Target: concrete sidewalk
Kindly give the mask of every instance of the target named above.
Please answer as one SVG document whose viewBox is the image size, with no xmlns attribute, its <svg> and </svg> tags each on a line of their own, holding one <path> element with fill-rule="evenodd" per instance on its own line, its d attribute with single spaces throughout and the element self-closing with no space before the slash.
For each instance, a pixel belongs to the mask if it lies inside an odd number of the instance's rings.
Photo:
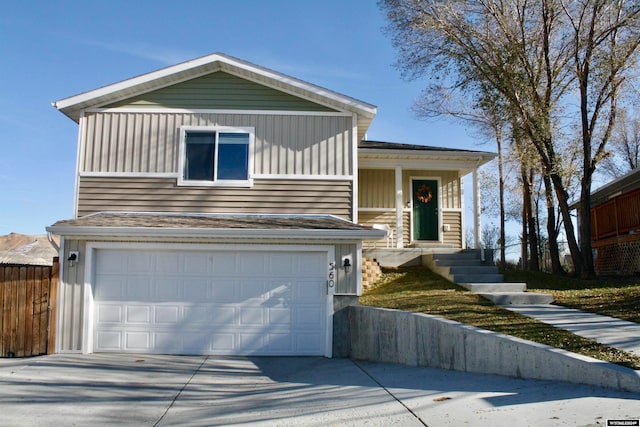
<svg viewBox="0 0 640 427">
<path fill-rule="evenodd" d="M 471 374 L 437 369 L 314 357 L 227 357 L 96 354 L 92 355 L 56 355 L 27 359 L 0 359 L 0 424 L 4 426 L 93 425 L 180 426 L 241 425 L 318 426 L 330 425 L 353 426 L 509 426 L 606 426 L 606 420 L 640 420 L 640 394 L 556 382 L 523 380 L 493 375 Z"/>
<path fill-rule="evenodd" d="M 549 305 L 504 305 L 503 307 L 510 310 L 536 319 L 553 326 L 567 330 L 575 334 L 612 347 L 640 356 L 640 324 L 606 316 L 581 311 L 560 306 L 548 304 Z"/>
</svg>

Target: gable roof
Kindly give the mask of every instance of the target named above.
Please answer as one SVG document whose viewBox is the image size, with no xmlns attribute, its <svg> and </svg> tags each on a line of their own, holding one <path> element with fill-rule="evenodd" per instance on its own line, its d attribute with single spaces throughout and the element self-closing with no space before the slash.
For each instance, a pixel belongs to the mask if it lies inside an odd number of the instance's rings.
<svg viewBox="0 0 640 427">
<path fill-rule="evenodd" d="M 376 114 L 377 107 L 356 99 L 286 75 L 221 53 L 214 53 L 119 82 L 53 102 L 53 106 L 78 123 L 83 110 L 93 108 L 98 108 L 146 93 L 219 71 L 223 71 L 230 74 L 340 111 L 355 113 L 358 117 L 359 139 L 361 139 Z"/>
<path fill-rule="evenodd" d="M 359 167 L 363 168 L 390 167 L 401 165 L 406 168 L 441 170 L 457 170 L 463 175 L 472 171 L 476 168 L 489 162 L 495 158 L 496 154 L 491 152 L 411 144 L 375 141 L 359 141 L 358 148 Z"/>
</svg>

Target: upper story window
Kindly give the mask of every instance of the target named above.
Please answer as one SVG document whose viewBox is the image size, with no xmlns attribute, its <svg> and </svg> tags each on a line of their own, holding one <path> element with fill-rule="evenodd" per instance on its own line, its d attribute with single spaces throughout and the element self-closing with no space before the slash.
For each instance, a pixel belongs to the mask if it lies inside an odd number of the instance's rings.
<svg viewBox="0 0 640 427">
<path fill-rule="evenodd" d="M 181 144 L 181 172 L 179 183 L 183 185 L 232 186 L 248 186 L 252 184 L 251 176 L 253 168 L 252 159 L 254 133 L 253 129 L 244 128 L 210 127 L 190 127 L 182 127 Z"/>
</svg>

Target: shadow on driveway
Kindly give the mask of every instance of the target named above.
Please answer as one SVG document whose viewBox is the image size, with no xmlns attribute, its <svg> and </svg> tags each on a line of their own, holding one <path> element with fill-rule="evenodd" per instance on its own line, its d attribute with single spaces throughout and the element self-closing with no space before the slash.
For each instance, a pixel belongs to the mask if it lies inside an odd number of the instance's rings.
<svg viewBox="0 0 640 427">
<path fill-rule="evenodd" d="M 202 425 L 260 424 L 265 425 L 457 425 L 560 425 L 604 425 L 604 419 L 636 419 L 640 417 L 640 394 L 617 392 L 598 388 L 540 381 L 528 381 L 490 375 L 482 375 L 396 365 L 314 357 L 228 357 L 95 354 L 91 355 L 56 355 L 25 359 L 0 359 L 0 411 L 3 425 Z"/>
</svg>

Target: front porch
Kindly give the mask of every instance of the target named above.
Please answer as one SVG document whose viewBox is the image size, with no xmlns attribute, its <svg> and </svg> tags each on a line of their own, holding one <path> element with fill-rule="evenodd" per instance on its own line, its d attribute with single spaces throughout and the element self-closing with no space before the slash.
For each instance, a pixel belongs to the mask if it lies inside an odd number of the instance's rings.
<svg viewBox="0 0 640 427">
<path fill-rule="evenodd" d="M 363 248 L 370 249 L 386 248 L 427 250 L 432 249 L 465 249 L 464 233 L 467 221 L 465 217 L 464 176 L 472 173 L 473 187 L 472 195 L 474 246 L 479 249 L 481 231 L 478 168 L 495 157 L 494 153 L 413 145 L 365 141 L 361 141 L 358 151 L 359 159 L 357 197 L 358 202 L 357 223 L 386 230 L 388 239 L 381 241 L 363 241 Z M 398 259 L 405 259 L 412 256 L 409 251 Z"/>
</svg>

